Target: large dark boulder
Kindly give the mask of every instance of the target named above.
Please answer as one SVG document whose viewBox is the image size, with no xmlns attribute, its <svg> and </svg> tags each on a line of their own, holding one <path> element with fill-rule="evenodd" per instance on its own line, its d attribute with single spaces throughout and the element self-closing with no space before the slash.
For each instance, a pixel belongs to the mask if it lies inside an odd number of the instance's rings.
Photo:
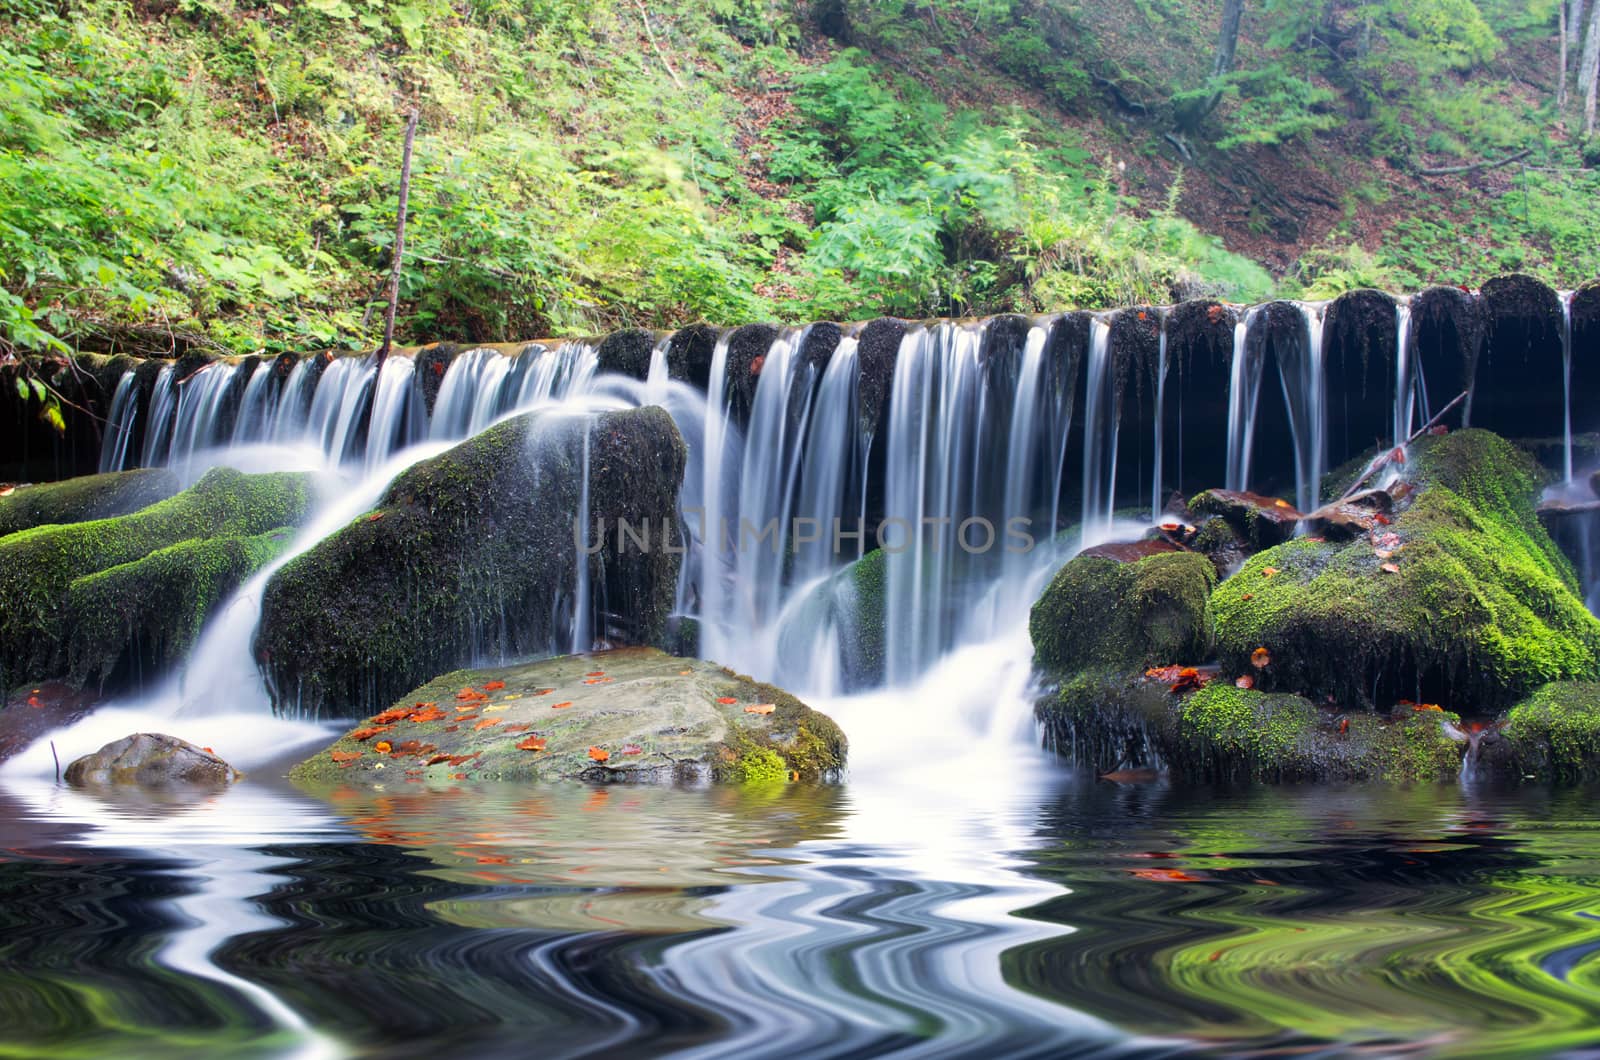
<svg viewBox="0 0 1600 1060">
<path fill-rule="evenodd" d="M 660 643 L 674 602 L 680 542 L 676 505 L 687 453 L 666 411 L 652 407 L 585 417 L 545 409 L 513 418 L 398 476 L 375 508 L 280 569 L 266 587 L 255 649 L 278 710 L 360 717 L 437 674 L 482 660 L 548 655 L 573 649 L 571 620 L 576 608 L 593 615 L 593 633 L 635 643 Z M 575 514 L 587 492 L 588 546 L 601 546 L 586 562 L 584 584 L 578 580 Z M 651 547 L 619 546 L 618 519 L 647 530 Z"/>
</svg>

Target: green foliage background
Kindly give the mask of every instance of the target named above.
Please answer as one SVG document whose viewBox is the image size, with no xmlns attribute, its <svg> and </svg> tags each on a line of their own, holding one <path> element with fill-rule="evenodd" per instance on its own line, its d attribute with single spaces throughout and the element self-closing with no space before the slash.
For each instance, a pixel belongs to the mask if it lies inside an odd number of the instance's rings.
<svg viewBox="0 0 1600 1060">
<path fill-rule="evenodd" d="M 237 352 L 371 344 L 381 329 L 380 293 L 393 236 L 404 113 L 421 110 L 402 292 L 401 337 L 484 341 L 679 323 L 1025 311 L 1154 302 L 1197 293 L 1242 300 L 1371 284 L 1467 283 L 1516 267 L 1568 284 L 1599 273 L 1600 183 L 1549 100 L 1524 83 L 1554 27 L 1555 0 L 1428 0 L 1247 5 L 1246 36 L 1233 72 L 1209 77 L 1220 1 L 1124 0 L 1101 4 L 1008 0 L 712 0 L 456 0 L 144 0 L 134 3 L 0 0 L 0 349 L 62 345 L 156 351 L 181 339 Z M 1404 167 L 1527 148 L 1538 165 L 1478 198 L 1381 177 L 1343 188 L 1345 222 L 1295 239 L 1271 270 L 1223 244 L 1247 244 L 1273 221 L 1202 230 L 1194 206 L 1271 154 L 1315 175 L 1355 156 Z M 1215 95 L 1220 105 L 1196 122 L 1186 104 Z"/>
</svg>

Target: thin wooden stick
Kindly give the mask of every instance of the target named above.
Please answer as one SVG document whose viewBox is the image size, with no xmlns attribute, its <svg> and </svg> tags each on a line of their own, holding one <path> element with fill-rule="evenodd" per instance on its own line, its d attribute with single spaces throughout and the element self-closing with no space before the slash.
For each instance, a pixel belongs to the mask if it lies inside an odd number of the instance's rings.
<svg viewBox="0 0 1600 1060">
<path fill-rule="evenodd" d="M 61 777 L 60 763 L 55 743 L 51 739 L 50 744 L 55 765 L 55 780 L 59 785 Z"/>
<path fill-rule="evenodd" d="M 684 86 L 657 41 L 650 26 L 649 15 L 642 0 L 636 0 L 648 40 L 674 84 L 681 91 Z"/>
<path fill-rule="evenodd" d="M 1435 426 L 1450 412 L 1467 398 L 1469 391 L 1463 391 L 1416 431 L 1402 444 L 1391 449 L 1377 458 L 1338 500 L 1342 502 L 1353 495 L 1379 470 L 1390 462 L 1395 451 L 1409 445 Z"/>
<path fill-rule="evenodd" d="M 418 109 L 413 108 L 408 119 L 405 137 L 395 234 L 395 241 L 389 287 L 383 342 L 377 353 L 377 361 L 380 367 L 390 350 L 392 345 L 404 250 L 405 228 L 411 178 L 411 164 L 414 139 L 419 117 Z"/>
</svg>

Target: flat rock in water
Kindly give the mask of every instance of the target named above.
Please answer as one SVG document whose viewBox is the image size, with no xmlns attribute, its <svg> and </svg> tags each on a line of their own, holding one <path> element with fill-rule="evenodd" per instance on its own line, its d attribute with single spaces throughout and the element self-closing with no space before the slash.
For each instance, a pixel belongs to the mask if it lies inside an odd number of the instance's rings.
<svg viewBox="0 0 1600 1060">
<path fill-rule="evenodd" d="M 96 752 L 73 761 L 65 770 L 65 780 L 75 786 L 113 786 L 126 785 L 149 788 L 184 786 L 225 787 L 243 775 L 212 752 L 165 734 L 137 733 L 106 745 Z"/>
<path fill-rule="evenodd" d="M 1221 489 L 1209 489 L 1197 495 L 1189 504 L 1196 513 L 1220 515 L 1255 548 L 1262 549 L 1284 542 L 1293 537 L 1303 514 L 1283 499 L 1241 491 Z"/>
<path fill-rule="evenodd" d="M 549 659 L 511 667 L 455 671 L 416 689 L 391 708 L 364 721 L 324 751 L 294 767 L 290 778 L 311 785 L 352 781 L 388 783 L 462 781 L 582 781 L 594 783 L 700 784 L 716 781 L 767 782 L 834 780 L 844 766 L 845 739 L 833 721 L 786 693 L 703 660 L 676 657 L 650 648 L 627 648 L 607 652 Z"/>
</svg>

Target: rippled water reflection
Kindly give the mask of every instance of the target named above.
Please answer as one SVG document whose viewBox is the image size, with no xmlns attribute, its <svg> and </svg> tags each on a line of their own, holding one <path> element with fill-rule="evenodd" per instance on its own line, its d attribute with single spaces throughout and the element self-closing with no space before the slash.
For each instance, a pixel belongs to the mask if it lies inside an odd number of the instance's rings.
<svg viewBox="0 0 1600 1060">
<path fill-rule="evenodd" d="M 1074 781 L 1044 761 L 1021 755 L 1000 781 L 908 766 L 898 778 L 825 789 L 685 791 L 397 786 L 306 795 L 260 781 L 180 805 L 106 804 L 45 782 L 8 781 L 0 800 L 0 1040 L 14 1052 L 98 1055 L 701 1055 L 1153 1055 L 1254 1051 L 1470 1054 L 1593 1049 L 1600 998 L 1600 854 L 1592 793 L 1304 788 L 1221 793 Z"/>
</svg>

